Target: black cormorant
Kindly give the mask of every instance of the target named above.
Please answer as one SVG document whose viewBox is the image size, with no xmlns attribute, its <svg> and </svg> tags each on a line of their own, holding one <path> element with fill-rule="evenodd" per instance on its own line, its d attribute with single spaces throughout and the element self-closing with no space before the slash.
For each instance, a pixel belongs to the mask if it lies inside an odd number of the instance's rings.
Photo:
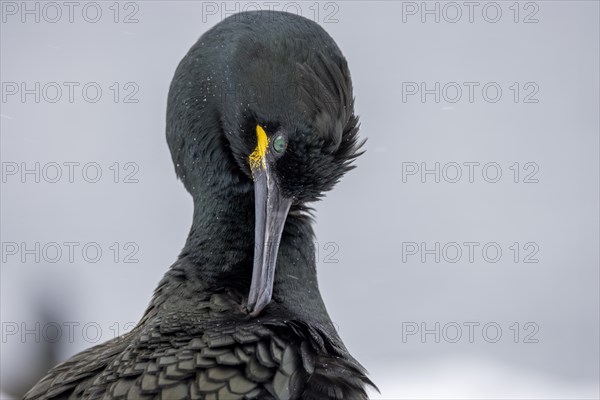
<svg viewBox="0 0 600 400">
<path fill-rule="evenodd" d="M 52 369 L 24 398 L 28 399 L 243 399 L 367 399 L 365 386 L 372 385 L 361 365 L 347 352 L 327 312 L 318 289 L 312 219 L 307 204 L 318 199 L 340 179 L 360 152 L 357 119 L 353 110 L 352 86 L 346 61 L 332 38 L 317 23 L 293 14 L 265 11 L 239 14 L 227 18 L 205 33 L 189 51 L 177 68 L 169 91 L 166 133 L 176 172 L 195 201 L 192 227 L 182 253 L 159 284 L 147 310 L 135 328 L 123 336 L 84 351 Z"/>
</svg>

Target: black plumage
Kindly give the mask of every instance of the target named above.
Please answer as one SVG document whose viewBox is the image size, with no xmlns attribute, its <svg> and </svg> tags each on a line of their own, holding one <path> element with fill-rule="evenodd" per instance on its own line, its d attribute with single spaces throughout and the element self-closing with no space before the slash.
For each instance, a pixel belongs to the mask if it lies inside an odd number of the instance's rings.
<svg viewBox="0 0 600 400">
<path fill-rule="evenodd" d="M 360 364 L 346 350 L 327 313 L 318 289 L 312 220 L 307 204 L 332 188 L 359 154 L 357 118 L 353 110 L 352 86 L 345 58 L 331 37 L 314 22 L 295 15 L 273 12 L 250 12 L 229 17 L 204 34 L 181 61 L 170 87 L 167 116 L 167 138 L 177 173 L 194 200 L 194 217 L 188 239 L 178 259 L 162 279 L 144 316 L 130 333 L 80 353 L 54 368 L 26 395 L 25 399 L 101 398 L 122 399 L 366 399 L 365 385 L 372 385 Z M 254 153 L 262 156 L 256 164 L 251 162 Z M 260 148 L 261 136 L 269 147 Z M 263 219 L 267 228 L 259 232 Z M 278 223 L 284 231 L 277 232 Z"/>
</svg>

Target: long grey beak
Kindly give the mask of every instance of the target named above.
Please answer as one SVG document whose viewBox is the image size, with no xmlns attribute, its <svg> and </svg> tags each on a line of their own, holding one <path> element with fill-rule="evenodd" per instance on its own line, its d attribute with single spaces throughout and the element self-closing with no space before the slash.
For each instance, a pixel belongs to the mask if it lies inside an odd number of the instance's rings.
<svg viewBox="0 0 600 400">
<path fill-rule="evenodd" d="M 292 200 L 281 196 L 277 183 L 270 173 L 268 162 L 264 168 L 254 171 L 255 213 L 255 243 L 252 280 L 248 300 L 248 307 L 251 316 L 257 316 L 271 300 L 273 289 L 274 278 L 278 251 L 282 233 Z"/>
</svg>

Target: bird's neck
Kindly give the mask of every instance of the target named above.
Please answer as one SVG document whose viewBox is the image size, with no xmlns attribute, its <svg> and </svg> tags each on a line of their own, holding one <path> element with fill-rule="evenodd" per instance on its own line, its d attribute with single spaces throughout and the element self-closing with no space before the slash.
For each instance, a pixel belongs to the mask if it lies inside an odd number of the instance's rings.
<svg viewBox="0 0 600 400">
<path fill-rule="evenodd" d="M 222 189 L 213 193 L 205 193 L 194 198 L 194 212 L 192 225 L 184 248 L 179 258 L 192 265 L 196 274 L 209 287 L 222 286 L 226 279 L 234 278 L 232 284 L 241 285 L 248 279 L 247 263 L 252 263 L 254 213 L 247 199 L 251 193 L 224 193 Z"/>
<path fill-rule="evenodd" d="M 195 280 L 202 282 L 206 290 L 220 290 L 224 288 L 232 288 L 247 296 L 249 291 L 252 274 L 254 251 L 254 197 L 251 187 L 249 192 L 235 192 L 222 188 L 214 193 L 205 193 L 195 199 L 193 223 L 185 246 L 180 256 L 179 265 L 186 265 L 186 274 L 193 274 Z M 287 308 L 292 308 L 294 313 L 319 312 L 326 314 L 317 284 L 314 235 L 310 218 L 292 209 L 286 221 L 279 248 L 273 293 L 273 301 Z"/>
</svg>

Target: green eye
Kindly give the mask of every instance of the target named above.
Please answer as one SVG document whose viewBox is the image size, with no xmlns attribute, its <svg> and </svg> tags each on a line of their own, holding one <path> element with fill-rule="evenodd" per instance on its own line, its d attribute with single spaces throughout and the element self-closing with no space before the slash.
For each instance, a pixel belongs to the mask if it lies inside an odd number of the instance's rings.
<svg viewBox="0 0 600 400">
<path fill-rule="evenodd" d="M 273 149 L 276 153 L 280 154 L 283 153 L 286 147 L 286 141 L 283 135 L 276 136 L 273 141 Z"/>
</svg>

